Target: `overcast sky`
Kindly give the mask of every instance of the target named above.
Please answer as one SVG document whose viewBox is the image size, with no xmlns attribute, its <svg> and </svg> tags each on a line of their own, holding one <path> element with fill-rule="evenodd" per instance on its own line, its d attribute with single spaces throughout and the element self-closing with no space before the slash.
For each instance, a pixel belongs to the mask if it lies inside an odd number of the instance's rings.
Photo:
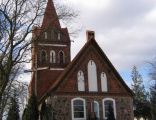
<svg viewBox="0 0 156 120">
<path fill-rule="evenodd" d="M 96 40 L 113 64 L 119 72 L 123 78 L 128 80 L 130 79 L 130 73 L 133 65 L 137 65 L 143 75 L 147 77 L 147 73 L 148 69 L 146 67 L 146 62 L 152 60 L 156 54 L 156 0 L 65 0 L 70 6 L 79 11 L 80 15 L 77 21 L 77 25 L 81 30 L 77 38 L 74 38 L 75 43 L 72 43 L 71 52 L 72 50 L 72 59 L 76 55 L 78 51 L 82 48 L 86 41 L 85 30 L 94 30 L 96 35 Z"/>
<path fill-rule="evenodd" d="M 58 0 L 58 1 L 67 3 L 71 7 L 79 11 L 79 15 L 80 15 L 76 21 L 76 27 L 82 30 L 74 40 L 71 45 L 71 51 L 72 59 L 76 55 L 86 42 L 86 30 L 95 30 L 96 40 L 107 56 L 118 71 L 124 79 L 129 86 L 131 82 L 130 76 L 133 65 L 137 66 L 144 77 L 145 83 L 149 83 L 148 72 L 148 68 L 146 67 L 147 61 L 151 61 L 156 55 L 156 0 Z"/>
</svg>

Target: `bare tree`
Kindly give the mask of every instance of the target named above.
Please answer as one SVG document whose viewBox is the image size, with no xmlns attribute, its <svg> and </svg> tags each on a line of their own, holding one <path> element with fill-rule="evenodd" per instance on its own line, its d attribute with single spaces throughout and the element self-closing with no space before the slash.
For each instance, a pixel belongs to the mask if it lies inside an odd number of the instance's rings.
<svg viewBox="0 0 156 120">
<path fill-rule="evenodd" d="M 30 62 L 30 59 L 28 59 L 29 53 L 31 49 L 31 44 L 30 46 L 32 39 L 31 40 L 32 27 L 35 26 L 40 26 L 39 20 L 42 18 L 45 9 L 46 1 L 44 0 L 1 0 L 0 3 L 0 105 L 5 105 L 4 103 L 7 98 L 5 95 L 6 94 L 10 91 L 9 89 L 12 84 L 13 79 L 16 73 L 18 73 L 14 71 L 21 70 L 16 67 L 17 66 L 21 66 L 19 65 L 27 62 Z M 75 12 L 62 6 L 57 8 L 60 9 L 59 15 L 60 19 L 69 21 L 68 20 L 76 17 L 77 15 Z M 0 120 L 2 119 L 2 115 L 4 110 L 2 106 L 0 106 Z"/>
<path fill-rule="evenodd" d="M 11 75 L 10 79 L 11 78 L 8 83 L 3 94 L 2 95 L 2 101 L 0 105 L 0 109 L 1 107 L 0 111 L 2 115 L 3 114 L 2 118 L 3 116 L 5 117 L 7 116 L 9 108 L 11 104 L 10 105 L 11 100 L 14 96 L 15 93 L 17 98 L 18 98 L 18 102 L 20 111 L 23 111 L 26 103 L 27 96 L 28 90 L 28 86 L 26 82 L 22 82 L 17 80 L 17 76 L 19 75 L 19 70 L 20 72 L 21 67 L 16 68 L 18 67 L 16 67 L 11 74 Z"/>
<path fill-rule="evenodd" d="M 1 20 L 0 24 L 1 32 L 2 36 L 0 40 L 0 104 L 3 102 L 2 97 L 9 83 L 13 83 L 9 81 L 12 80 L 12 76 L 14 76 L 14 70 L 15 66 L 24 62 L 28 62 L 28 59 L 25 59 L 28 53 L 26 52 L 30 50 L 30 46 L 31 42 L 30 34 L 32 31 L 32 26 L 37 23 L 37 19 L 41 16 L 43 15 L 43 10 L 45 5 L 45 1 L 39 0 L 34 1 L 28 0 L 2 0 L 0 4 L 0 8 Z M 3 112 L 0 112 L 0 116 L 2 116 Z"/>
</svg>

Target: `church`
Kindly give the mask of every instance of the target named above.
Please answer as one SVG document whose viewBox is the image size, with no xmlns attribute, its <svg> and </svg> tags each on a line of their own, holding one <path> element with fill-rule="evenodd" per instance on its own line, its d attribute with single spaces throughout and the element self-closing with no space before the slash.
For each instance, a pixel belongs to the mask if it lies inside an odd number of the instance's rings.
<svg viewBox="0 0 156 120">
<path fill-rule="evenodd" d="M 95 118 L 97 118 L 93 120 L 107 120 L 111 109 L 115 120 L 134 120 L 133 111 L 133 93 L 130 89 L 126 84 L 112 64 L 98 44 L 95 37 L 95 32 L 90 30 L 86 31 L 86 43 L 72 61 L 71 58 L 71 42 L 67 27 L 62 29 L 55 9 L 54 4 L 52 0 L 48 0 L 44 16 L 41 27 L 34 27 L 32 31 L 32 40 L 34 40 L 32 43 L 32 69 L 33 71 L 29 88 L 30 93 L 34 92 L 37 97 L 39 104 L 39 110 L 44 102 L 55 110 L 55 114 L 52 116 L 57 120 L 89 120 Z"/>
</svg>

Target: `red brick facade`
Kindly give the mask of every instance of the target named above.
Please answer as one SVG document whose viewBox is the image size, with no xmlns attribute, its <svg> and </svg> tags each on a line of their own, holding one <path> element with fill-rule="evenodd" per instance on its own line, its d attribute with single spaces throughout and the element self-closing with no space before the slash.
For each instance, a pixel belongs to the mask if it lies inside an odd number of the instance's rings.
<svg viewBox="0 0 156 120">
<path fill-rule="evenodd" d="M 32 44 L 32 71 L 33 69 L 32 79 L 29 87 L 30 93 L 34 91 L 38 98 L 39 104 L 46 100 L 48 104 L 52 105 L 56 110 L 61 111 L 65 114 L 64 118 L 55 118 L 58 120 L 77 120 L 73 118 L 73 105 L 72 101 L 76 98 L 81 99 L 85 101 L 85 117 L 81 120 L 87 120 L 91 115 L 94 112 L 91 104 L 95 101 L 99 104 L 99 120 L 105 120 L 104 113 L 105 115 L 104 100 L 108 98 L 112 100 L 115 108 L 114 112 L 116 120 L 133 120 L 133 93 L 128 87 L 118 73 L 102 50 L 97 43 L 95 39 L 95 34 L 92 30 L 87 33 L 87 40 L 85 45 L 71 62 L 70 49 L 70 40 L 67 28 L 61 28 L 55 9 L 53 2 L 50 0 L 48 0 L 47 6 L 41 28 L 35 27 L 33 33 L 33 38 L 34 42 Z M 97 91 L 89 91 L 89 73 L 88 64 L 90 60 L 94 61 L 96 67 L 97 87 Z M 78 90 L 78 72 L 81 70 L 83 73 L 85 90 L 83 91 Z M 107 89 L 104 93 L 102 90 L 101 79 L 101 75 L 102 71 L 107 77 Z M 56 115 L 57 117 L 61 115 Z M 50 52 L 55 51 L 52 53 Z"/>
</svg>

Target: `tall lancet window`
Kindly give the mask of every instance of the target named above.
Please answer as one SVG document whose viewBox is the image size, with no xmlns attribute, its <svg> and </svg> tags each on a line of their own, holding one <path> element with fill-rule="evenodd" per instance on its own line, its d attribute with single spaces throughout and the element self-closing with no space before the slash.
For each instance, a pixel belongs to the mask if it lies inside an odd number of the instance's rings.
<svg viewBox="0 0 156 120">
<path fill-rule="evenodd" d="M 78 91 L 85 91 L 85 87 L 84 76 L 83 72 L 80 70 L 77 75 L 78 87 Z"/>
<path fill-rule="evenodd" d="M 58 40 L 62 39 L 61 38 L 61 34 L 59 32 L 58 34 Z"/>
<path fill-rule="evenodd" d="M 88 79 L 89 91 L 94 91 L 92 92 L 96 91 L 94 92 L 98 91 L 97 82 L 97 74 L 96 65 L 94 61 L 92 60 L 90 60 L 88 64 Z"/>
<path fill-rule="evenodd" d="M 46 52 L 45 51 L 41 51 L 40 57 L 41 55 L 40 59 L 41 63 L 45 63 L 46 61 Z"/>
<path fill-rule="evenodd" d="M 101 74 L 101 86 L 102 92 L 107 92 L 108 91 L 107 82 L 107 77 L 105 73 L 103 71 Z"/>
<path fill-rule="evenodd" d="M 59 53 L 59 63 L 62 64 L 65 62 L 64 53 L 65 52 L 61 51 Z"/>
<path fill-rule="evenodd" d="M 54 50 L 51 50 L 50 53 L 50 63 L 56 63 L 56 55 Z"/>
<path fill-rule="evenodd" d="M 48 35 L 46 31 L 44 34 L 45 39 L 49 38 L 48 37 Z"/>
</svg>

